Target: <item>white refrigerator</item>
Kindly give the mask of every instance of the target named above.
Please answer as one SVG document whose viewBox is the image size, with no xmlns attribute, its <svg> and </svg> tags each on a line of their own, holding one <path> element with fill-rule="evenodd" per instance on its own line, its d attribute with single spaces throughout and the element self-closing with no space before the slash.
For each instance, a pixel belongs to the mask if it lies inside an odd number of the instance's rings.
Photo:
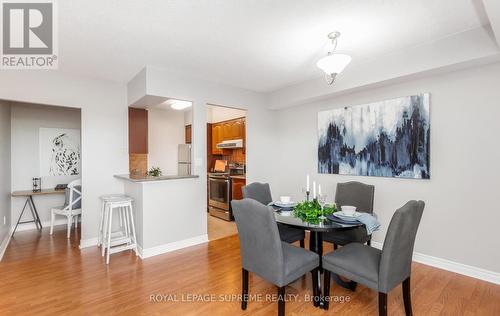
<svg viewBox="0 0 500 316">
<path fill-rule="evenodd" d="M 182 176 L 187 175 L 191 175 L 191 145 L 189 144 L 179 144 L 178 147 L 178 175 Z"/>
</svg>

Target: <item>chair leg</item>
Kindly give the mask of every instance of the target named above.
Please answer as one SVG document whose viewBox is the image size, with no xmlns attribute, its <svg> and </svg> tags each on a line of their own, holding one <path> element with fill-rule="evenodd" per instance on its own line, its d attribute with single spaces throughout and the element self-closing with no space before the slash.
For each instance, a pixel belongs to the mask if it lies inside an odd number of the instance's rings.
<svg viewBox="0 0 500 316">
<path fill-rule="evenodd" d="M 279 287 L 278 292 L 278 316 L 285 316 L 285 286 L 281 287 Z"/>
<path fill-rule="evenodd" d="M 328 310 L 329 306 L 330 296 L 330 280 L 331 278 L 330 271 L 324 269 L 324 282 L 323 286 L 324 288 L 323 299 L 323 309 Z"/>
<path fill-rule="evenodd" d="M 108 220 L 107 236 L 106 245 L 106 252 L 107 250 L 106 257 L 106 264 L 109 264 L 110 257 L 111 241 L 112 225 L 112 221 L 113 209 L 114 208 L 110 207 L 108 213 L 109 211 Z"/>
<path fill-rule="evenodd" d="M 109 205 L 106 205 L 104 209 L 103 226 L 102 230 L 101 245 L 101 256 L 104 257 L 106 248 L 107 232 L 108 220 L 107 216 L 108 216 L 109 209 Z"/>
<path fill-rule="evenodd" d="M 136 256 L 139 256 L 138 249 L 138 245 L 136 232 L 134 219 L 132 206 L 132 202 L 131 202 L 128 207 L 129 215 L 130 213 L 131 229 L 131 235 L 132 233 L 134 237 L 135 249 Z"/>
<path fill-rule="evenodd" d="M 51 215 L 51 220 L 50 231 L 50 235 L 54 234 L 53 233 L 53 229 L 55 220 L 55 214 L 52 210 Z"/>
<path fill-rule="evenodd" d="M 248 302 L 248 281 L 249 275 L 248 271 L 242 268 L 242 297 L 241 308 L 242 310 L 246 310 Z"/>
<path fill-rule="evenodd" d="M 305 248 L 305 241 L 306 240 L 302 239 L 300 241 L 300 246 L 301 248 Z"/>
<path fill-rule="evenodd" d="M 318 268 L 316 268 L 311 271 L 312 276 L 313 296 L 313 304 L 316 308 L 317 307 L 320 305 L 320 301 L 321 291 L 319 287 L 319 277 L 320 277 Z"/>
<path fill-rule="evenodd" d="M 70 238 L 71 228 L 73 217 L 71 216 L 67 216 L 67 239 L 69 239 Z"/>
<path fill-rule="evenodd" d="M 367 241 L 367 245 L 370 246 L 371 246 L 371 239 L 370 239 Z"/>
<path fill-rule="evenodd" d="M 379 312 L 379 316 L 386 316 L 387 314 L 387 294 L 385 293 L 379 292 L 378 306 Z"/>
<path fill-rule="evenodd" d="M 98 246 L 102 246 L 103 242 L 103 227 L 104 215 L 105 203 L 103 200 L 101 203 L 101 210 L 99 226 L 99 227 Z"/>
<path fill-rule="evenodd" d="M 410 277 L 408 277 L 408 278 L 404 280 L 402 284 L 403 296 L 405 311 L 406 316 L 412 316 L 411 296 L 410 287 Z"/>
<path fill-rule="evenodd" d="M 119 226 L 120 228 L 124 227 L 123 214 L 122 215 L 123 208 L 120 207 L 118 211 L 119 217 Z"/>
<path fill-rule="evenodd" d="M 129 237 L 129 244 L 132 244 L 132 240 L 130 232 L 130 219 L 129 212 L 128 208 L 124 208 L 124 212 L 125 230 L 125 234 L 128 239 Z"/>
</svg>

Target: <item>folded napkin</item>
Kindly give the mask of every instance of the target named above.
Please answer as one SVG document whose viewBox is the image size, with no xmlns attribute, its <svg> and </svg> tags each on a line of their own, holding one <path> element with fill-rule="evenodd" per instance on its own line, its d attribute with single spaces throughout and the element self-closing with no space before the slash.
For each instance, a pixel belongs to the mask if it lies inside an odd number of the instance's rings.
<svg viewBox="0 0 500 316">
<path fill-rule="evenodd" d="M 371 235 L 373 232 L 378 230 L 380 226 L 380 223 L 377 219 L 377 218 L 372 215 L 368 213 L 360 212 L 360 215 L 356 217 L 357 220 L 365 225 L 367 232 L 368 235 Z"/>
</svg>

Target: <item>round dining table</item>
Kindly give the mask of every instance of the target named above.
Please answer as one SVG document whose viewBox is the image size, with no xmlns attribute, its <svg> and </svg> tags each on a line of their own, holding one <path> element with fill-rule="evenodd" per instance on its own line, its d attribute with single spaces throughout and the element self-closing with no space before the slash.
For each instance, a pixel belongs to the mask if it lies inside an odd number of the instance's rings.
<svg viewBox="0 0 500 316">
<path fill-rule="evenodd" d="M 317 223 L 312 223 L 306 222 L 297 217 L 295 217 L 291 211 L 285 211 L 277 206 L 273 206 L 275 215 L 276 222 L 280 224 L 310 232 L 309 245 L 309 250 L 318 254 L 320 263 L 319 268 L 320 272 L 322 272 L 323 240 L 322 235 L 323 233 L 344 231 L 355 229 L 360 227 L 364 227 L 364 224 L 358 222 L 356 223 L 347 223 L 340 221 L 335 221 L 327 218 L 319 219 Z M 343 287 L 354 291 L 356 287 L 357 283 L 353 281 L 344 281 L 337 274 L 332 273 L 332 276 L 336 283 Z M 319 275 L 318 273 L 318 290 L 322 289 Z"/>
</svg>

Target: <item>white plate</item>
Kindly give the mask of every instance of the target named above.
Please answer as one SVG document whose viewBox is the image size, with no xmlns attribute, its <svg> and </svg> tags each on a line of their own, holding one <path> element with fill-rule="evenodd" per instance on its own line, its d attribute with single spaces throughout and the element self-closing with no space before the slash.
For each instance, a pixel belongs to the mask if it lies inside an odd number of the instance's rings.
<svg viewBox="0 0 500 316">
<path fill-rule="evenodd" d="M 274 205 L 279 207 L 286 208 L 291 208 L 296 206 L 298 204 L 294 202 L 286 203 L 281 203 L 280 201 L 276 201 L 275 203 L 274 201 Z"/>
<path fill-rule="evenodd" d="M 358 212 L 356 212 L 351 215 L 346 214 L 341 211 L 339 211 L 332 214 L 340 218 L 344 218 L 353 219 L 358 217 L 362 214 Z"/>
</svg>

